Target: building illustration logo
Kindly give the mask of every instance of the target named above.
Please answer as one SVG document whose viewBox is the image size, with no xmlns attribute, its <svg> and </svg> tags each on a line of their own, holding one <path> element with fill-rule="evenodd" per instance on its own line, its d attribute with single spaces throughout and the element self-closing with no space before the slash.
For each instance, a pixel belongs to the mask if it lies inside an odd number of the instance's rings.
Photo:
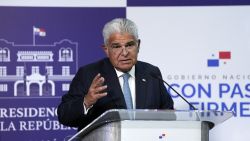
<svg viewBox="0 0 250 141">
<path fill-rule="evenodd" d="M 212 59 L 208 59 L 207 62 L 207 66 L 210 67 L 218 67 L 223 64 L 227 64 L 226 60 L 227 61 L 231 59 L 231 51 L 220 51 L 219 50 L 218 55 L 213 54 L 211 55 Z"/>
<path fill-rule="evenodd" d="M 49 45 L 37 45 L 35 42 L 35 36 L 45 37 L 46 33 L 44 29 L 33 27 L 33 43 L 26 45 L 22 45 L 11 42 L 5 39 L 0 39 L 0 98 L 3 97 L 51 97 L 60 96 L 69 90 L 69 86 L 72 79 L 74 75 L 78 68 L 78 43 L 72 41 L 68 39 L 63 39 L 59 41 Z M 61 94 L 60 95 L 56 95 L 55 91 L 56 92 Z"/>
</svg>

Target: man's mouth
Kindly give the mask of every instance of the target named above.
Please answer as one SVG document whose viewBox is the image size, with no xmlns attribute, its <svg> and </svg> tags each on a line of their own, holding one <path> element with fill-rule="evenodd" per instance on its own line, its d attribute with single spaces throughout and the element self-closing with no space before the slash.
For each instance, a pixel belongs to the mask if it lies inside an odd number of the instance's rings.
<svg viewBox="0 0 250 141">
<path fill-rule="evenodd" d="M 126 64 L 131 63 L 131 59 L 123 59 L 125 60 L 120 60 L 121 63 Z"/>
</svg>

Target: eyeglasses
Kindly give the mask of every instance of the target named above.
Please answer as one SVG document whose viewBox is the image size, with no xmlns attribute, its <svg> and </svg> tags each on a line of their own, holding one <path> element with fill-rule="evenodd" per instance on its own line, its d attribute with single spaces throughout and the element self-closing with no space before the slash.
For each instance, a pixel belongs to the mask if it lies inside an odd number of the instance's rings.
<svg viewBox="0 0 250 141">
<path fill-rule="evenodd" d="M 120 51 L 124 48 L 122 47 L 124 46 L 125 49 L 128 50 L 128 51 L 133 49 L 137 47 L 138 45 L 138 41 L 130 41 L 126 43 L 125 44 L 125 45 L 122 45 L 119 43 L 112 43 L 110 46 L 110 48 L 114 51 Z"/>
</svg>

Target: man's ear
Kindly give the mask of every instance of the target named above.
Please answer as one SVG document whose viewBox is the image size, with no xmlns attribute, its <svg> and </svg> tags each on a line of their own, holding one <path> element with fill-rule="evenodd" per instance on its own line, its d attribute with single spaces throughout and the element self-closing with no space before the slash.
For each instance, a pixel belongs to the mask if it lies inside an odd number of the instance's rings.
<svg viewBox="0 0 250 141">
<path fill-rule="evenodd" d="M 138 53 L 140 49 L 140 45 L 141 41 L 142 40 L 138 39 Z"/>
<path fill-rule="evenodd" d="M 106 45 L 102 45 L 102 47 L 107 57 L 109 57 L 108 48 Z"/>
</svg>

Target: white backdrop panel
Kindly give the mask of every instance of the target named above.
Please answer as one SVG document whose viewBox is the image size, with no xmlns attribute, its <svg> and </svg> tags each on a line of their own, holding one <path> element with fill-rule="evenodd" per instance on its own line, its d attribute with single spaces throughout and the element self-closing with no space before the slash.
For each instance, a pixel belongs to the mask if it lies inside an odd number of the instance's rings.
<svg viewBox="0 0 250 141">
<path fill-rule="evenodd" d="M 206 110 L 209 109 L 224 110 L 221 105 L 223 104 L 228 108 L 233 107 L 236 112 L 237 116 L 231 119 L 211 130 L 211 141 L 219 141 L 223 140 L 234 141 L 249 141 L 250 135 L 246 132 L 250 130 L 250 122 L 249 118 L 250 114 L 250 106 L 249 102 L 250 94 L 250 87 L 249 83 L 250 77 L 250 59 L 249 55 L 250 49 L 250 6 L 204 6 L 200 7 L 127 7 L 127 17 L 136 22 L 139 28 L 139 35 L 142 41 L 139 59 L 159 66 L 163 74 L 164 79 L 170 83 L 174 83 L 180 85 L 180 87 L 175 87 L 177 91 L 189 94 L 195 94 L 191 97 L 185 97 L 192 102 L 198 102 L 199 104 L 195 105 L 197 108 Z M 217 67 L 207 67 L 207 59 L 218 59 L 218 55 L 219 51 L 231 51 L 231 59 L 227 60 L 219 60 L 221 64 Z M 188 109 L 187 104 L 179 98 L 174 98 L 176 109 Z M 204 96 L 206 95 L 198 92 L 198 85 L 202 85 L 207 89 L 209 84 L 211 86 L 210 97 Z M 186 84 L 193 86 L 184 88 Z M 204 76 L 210 77 L 206 80 Z M 205 105 L 202 109 L 201 103 Z M 212 103 L 209 108 L 208 103 Z"/>
</svg>

